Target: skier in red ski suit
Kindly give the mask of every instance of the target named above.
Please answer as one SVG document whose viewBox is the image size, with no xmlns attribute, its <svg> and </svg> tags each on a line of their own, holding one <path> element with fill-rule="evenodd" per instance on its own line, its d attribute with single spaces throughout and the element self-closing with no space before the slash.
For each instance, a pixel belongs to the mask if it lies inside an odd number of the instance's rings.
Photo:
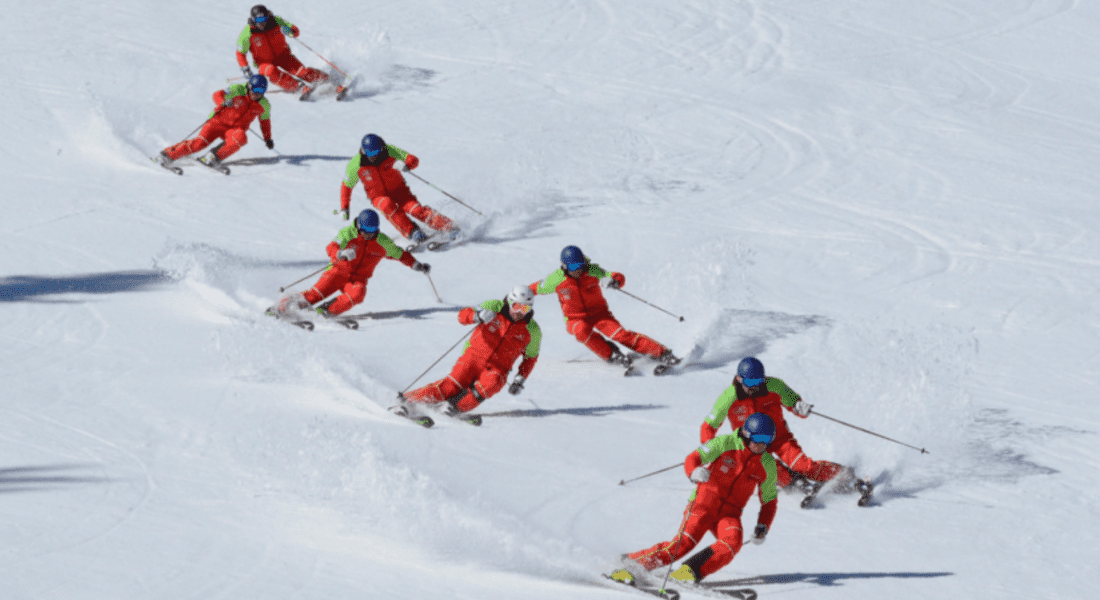
<svg viewBox="0 0 1100 600">
<path fill-rule="evenodd" d="M 337 236 L 326 248 L 332 264 L 312 288 L 303 293 L 284 298 L 275 310 L 284 315 L 288 306 L 294 304 L 300 309 L 308 308 L 339 290 L 344 292 L 332 300 L 317 307 L 317 312 L 324 316 L 338 316 L 364 300 L 367 290 L 367 282 L 382 259 L 396 260 L 415 271 L 429 274 L 430 265 L 416 261 L 412 255 L 396 246 L 389 237 L 379 231 L 379 218 L 376 212 L 368 209 L 361 212 L 354 224 L 341 229 Z"/>
<path fill-rule="evenodd" d="M 826 482 L 842 476 L 838 481 L 843 492 L 853 487 L 868 499 L 874 486 L 868 481 L 855 478 L 850 467 L 827 461 L 816 461 L 806 455 L 789 429 L 783 413 L 784 409 L 804 419 L 809 416 L 812 407 L 779 378 L 765 376 L 763 364 L 754 357 L 747 357 L 740 362 L 732 385 L 721 394 L 701 426 L 700 439 L 704 444 L 713 439 L 724 421 L 728 418 L 732 429 L 736 430 L 753 413 L 766 413 L 776 424 L 776 438 L 768 450 L 782 462 L 778 477 L 778 486 L 783 487 L 790 485 L 795 477 L 815 482 Z"/>
<path fill-rule="evenodd" d="M 741 519 L 742 512 L 753 491 L 759 488 L 760 509 L 751 542 L 763 544 L 777 511 L 776 462 L 766 450 L 775 435 L 775 425 L 766 414 L 753 414 L 735 434 L 718 437 L 689 454 L 683 466 L 690 480 L 698 485 L 691 497 L 678 533 L 672 540 L 626 555 L 632 562 L 611 574 L 612 579 L 629 584 L 639 575 L 638 566 L 648 571 L 671 563 L 688 554 L 709 530 L 715 537 L 715 543 L 688 559 L 670 576 L 680 581 L 697 582 L 730 563 L 742 546 L 743 531 Z"/>
<path fill-rule="evenodd" d="M 219 137 L 225 141 L 202 160 L 208 164 L 216 165 L 236 152 L 247 143 L 247 132 L 253 120 L 259 116 L 261 130 L 265 143 L 270 150 L 274 145 L 271 134 L 270 115 L 270 104 L 264 96 L 268 81 L 260 74 L 251 78 L 247 84 L 235 84 L 224 90 L 219 90 L 213 94 L 215 108 L 197 136 L 164 149 L 161 153 L 161 162 L 167 164 L 182 157 L 202 150 Z"/>
<path fill-rule="evenodd" d="M 541 295 L 557 293 L 565 320 L 566 330 L 603 360 L 610 363 L 629 367 L 632 360 L 602 336 L 623 344 L 630 349 L 653 358 L 664 364 L 674 365 L 680 362 L 671 350 L 647 336 L 625 329 L 612 314 L 600 289 L 601 284 L 610 289 L 620 289 L 625 283 L 625 276 L 621 273 L 607 271 L 587 259 L 577 246 L 567 246 L 561 253 L 562 267 L 541 280 L 528 286 L 535 293 Z"/>
<path fill-rule="evenodd" d="M 395 161 L 404 162 L 403 170 L 410 171 L 418 167 L 419 161 L 416 156 L 392 145 L 387 145 L 381 137 L 374 134 L 368 134 L 362 139 L 360 151 L 349 161 L 341 187 L 341 211 L 346 221 L 349 214 L 352 192 L 357 182 L 361 182 L 369 200 L 403 236 L 418 245 L 428 238 L 409 217 L 413 217 L 425 223 L 432 229 L 457 234 L 458 230 L 452 220 L 428 206 L 421 204 L 409 189 L 401 173 L 394 168 Z"/>
<path fill-rule="evenodd" d="M 404 402 L 432 404 L 448 401 L 447 413 L 453 415 L 472 410 L 505 387 L 508 374 L 517 358 L 523 356 L 517 374 L 508 388 L 509 394 L 519 394 L 537 362 L 541 343 L 541 330 L 533 318 L 533 296 L 527 286 L 516 286 L 504 300 L 489 300 L 476 307 L 468 307 L 459 312 L 458 321 L 464 325 L 477 325 L 462 354 L 448 376 L 438 381 L 399 396 L 402 403 L 399 409 L 404 409 Z"/>
<path fill-rule="evenodd" d="M 264 5 L 256 5 L 251 10 L 248 24 L 238 37 L 236 59 L 246 77 L 251 77 L 252 73 L 247 61 L 247 54 L 251 52 L 253 60 L 259 73 L 265 76 L 273 83 L 290 92 L 303 91 L 303 99 L 311 92 L 315 84 L 327 80 L 328 76 L 322 71 L 304 66 L 290 51 L 285 36 L 298 37 L 300 32 L 296 26 L 282 18 L 273 14 Z"/>
</svg>

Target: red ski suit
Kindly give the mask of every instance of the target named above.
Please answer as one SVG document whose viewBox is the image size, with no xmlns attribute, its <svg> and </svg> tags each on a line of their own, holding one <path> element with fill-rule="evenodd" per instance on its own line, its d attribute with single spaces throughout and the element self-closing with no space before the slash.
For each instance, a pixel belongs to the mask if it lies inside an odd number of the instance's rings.
<svg viewBox="0 0 1100 600">
<path fill-rule="evenodd" d="M 218 138 L 223 138 L 225 142 L 216 153 L 219 160 L 224 160 L 236 152 L 247 143 L 247 130 L 256 117 L 260 117 L 260 127 L 265 140 L 271 140 L 270 105 L 267 99 L 262 97 L 256 102 L 248 96 L 247 85 L 235 84 L 224 90 L 218 90 L 212 95 L 216 107 L 196 137 L 166 148 L 164 151 L 170 159 L 175 160 L 201 150 Z"/>
<path fill-rule="evenodd" d="M 350 201 L 355 184 L 361 181 L 367 196 L 373 204 L 404 237 L 409 238 L 417 226 L 409 219 L 410 215 L 436 230 L 445 231 L 452 229 L 453 221 L 426 205 L 422 205 L 409 189 L 401 173 L 393 167 L 399 159 L 411 170 L 418 166 L 419 161 L 417 157 L 395 146 L 387 145 L 387 156 L 375 165 L 360 152 L 351 159 L 346 167 L 345 178 L 341 185 L 341 210 L 350 211 Z"/>
<path fill-rule="evenodd" d="M 773 454 L 790 469 L 814 481 L 829 481 L 844 470 L 844 466 L 828 461 L 815 461 L 805 454 L 789 429 L 783 414 L 784 407 L 793 413 L 793 407 L 801 398 L 779 378 L 767 377 L 764 386 L 751 397 L 737 379 L 716 401 L 712 411 L 701 425 L 700 438 L 704 444 L 713 439 L 722 423 L 728 418 L 732 429 L 736 431 L 750 415 L 757 412 L 767 414 L 774 421 L 776 428 L 776 437 L 767 450 Z M 792 482 L 790 472 L 786 469 L 779 469 L 779 485 L 784 488 Z"/>
<path fill-rule="evenodd" d="M 459 312 L 458 321 L 464 325 L 474 324 L 479 309 L 487 309 L 498 314 L 491 321 L 477 326 L 458 361 L 448 377 L 403 395 L 407 401 L 425 403 L 451 402 L 462 412 L 470 411 L 503 388 L 512 365 L 520 355 L 524 356 L 517 373 L 527 379 L 537 362 L 541 340 L 541 331 L 531 311 L 520 320 L 514 322 L 503 300 L 491 300 L 482 303 L 479 307 L 468 307 Z"/>
<path fill-rule="evenodd" d="M 331 294 L 342 290 L 343 294 L 326 309 L 330 315 L 342 314 L 365 299 L 367 284 L 376 267 L 383 258 L 396 260 L 411 268 L 416 264 L 414 257 L 394 244 L 391 239 L 384 234 L 378 233 L 375 239 L 369 241 L 360 235 L 355 225 L 351 225 L 340 230 L 336 238 L 327 246 L 326 250 L 332 262 L 331 268 L 326 271 L 312 288 L 303 294 L 305 300 L 311 304 L 315 304 Z M 346 248 L 353 248 L 356 256 L 350 260 L 338 259 L 337 253 Z"/>
<path fill-rule="evenodd" d="M 560 268 L 541 280 L 528 286 L 534 293 L 542 295 L 557 293 L 565 320 L 566 330 L 606 362 L 612 355 L 612 347 L 597 332 L 637 352 L 658 358 L 667 348 L 647 336 L 626 329 L 620 324 L 610 311 L 600 288 L 600 278 L 611 277 L 621 288 L 625 283 L 625 276 L 620 273 L 607 271 L 590 262 L 580 277 L 573 277 Z"/>
<path fill-rule="evenodd" d="M 327 75 L 316 69 L 306 67 L 290 52 L 283 30 L 284 26 L 289 30 L 291 37 L 298 37 L 300 33 L 297 27 L 276 15 L 272 23 L 263 30 L 247 25 L 238 37 L 236 57 L 240 67 L 248 66 L 246 55 L 250 52 L 259 73 L 266 77 L 273 83 L 288 91 L 294 92 L 300 89 L 299 79 L 312 83 L 327 79 Z"/>
<path fill-rule="evenodd" d="M 718 437 L 689 454 L 683 466 L 689 477 L 694 470 L 705 463 L 710 475 L 707 481 L 698 485 L 689 502 L 678 534 L 671 540 L 628 555 L 632 559 L 648 570 L 669 564 L 688 554 L 701 540 L 704 534 L 709 531 L 717 538 L 716 542 L 684 563 L 692 567 L 699 580 L 729 564 L 741 548 L 743 535 L 741 514 L 750 496 L 758 487 L 761 506 L 756 523 L 770 527 L 777 511 L 776 462 L 767 451 L 757 455 L 747 448 L 743 439 L 737 433 Z"/>
</svg>

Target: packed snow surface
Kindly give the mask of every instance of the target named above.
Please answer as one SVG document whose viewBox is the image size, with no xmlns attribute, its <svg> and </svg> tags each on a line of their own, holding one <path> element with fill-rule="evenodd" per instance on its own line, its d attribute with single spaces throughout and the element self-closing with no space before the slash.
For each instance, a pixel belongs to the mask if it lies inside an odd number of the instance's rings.
<svg viewBox="0 0 1100 600">
<path fill-rule="evenodd" d="M 148 160 L 207 119 L 213 93 L 239 74 L 233 51 L 251 5 L 204 0 L 171 3 L 22 2 L 7 6 L 0 98 L 4 222 L 0 226 L 0 597 L 6 599 L 612 599 L 632 594 L 600 578 L 622 554 L 673 537 L 692 487 L 680 468 L 619 486 L 620 482 L 681 462 L 698 444 L 698 428 L 743 356 L 754 355 L 821 412 L 929 453 L 815 417 L 788 420 L 808 455 L 851 465 L 877 485 L 874 505 L 860 509 L 852 496 L 826 495 L 820 508 L 802 511 L 796 494 L 781 494 L 773 531 L 684 599 L 750 586 L 764 599 L 1086 598 L 1097 589 L 1100 339 L 1100 125 L 1100 4 L 1063 0 L 578 2 L 550 0 L 354 3 L 320 0 L 267 4 L 303 31 L 291 48 L 305 64 L 330 71 L 321 55 L 354 78 L 347 102 L 321 90 L 311 103 L 271 92 L 274 151 L 255 138 L 229 162 L 231 177 L 189 163 L 179 178 Z M 478 409 L 486 421 L 479 429 L 441 417 L 430 431 L 388 414 L 397 392 L 445 376 L 459 349 L 416 379 L 470 329 L 456 322 L 457 311 L 548 275 L 570 243 L 627 280 L 625 291 L 606 294 L 623 325 L 651 336 L 688 359 L 671 375 L 623 377 L 566 334 L 554 295 L 534 303 L 543 334 L 542 355 L 522 395 L 497 394 Z M 345 222 L 334 215 L 346 163 L 369 132 L 421 158 L 408 184 L 423 202 L 456 219 L 475 241 L 418 258 L 431 264 L 432 281 L 391 261 L 381 264 L 357 313 L 374 313 L 356 332 L 322 322 L 312 334 L 262 316 L 284 287 L 327 263 L 323 248 Z M 361 185 L 353 194 L 353 212 L 368 207 Z M 750 530 L 758 507 L 752 500 L 744 517 Z"/>
</svg>

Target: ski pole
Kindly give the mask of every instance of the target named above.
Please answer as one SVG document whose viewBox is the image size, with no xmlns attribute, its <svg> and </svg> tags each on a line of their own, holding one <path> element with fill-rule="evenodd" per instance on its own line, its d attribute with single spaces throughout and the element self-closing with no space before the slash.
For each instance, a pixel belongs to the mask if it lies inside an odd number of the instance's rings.
<svg viewBox="0 0 1100 600">
<path fill-rule="evenodd" d="M 458 341 L 434 362 L 422 373 L 415 379 L 401 392 L 402 394 L 407 391 L 426 374 L 448 354 L 461 343 L 474 331 L 475 327 L 466 332 Z"/>
<path fill-rule="evenodd" d="M 346 74 L 346 73 L 324 57 L 318 53 L 306 44 L 299 39 L 293 38 L 300 44 L 308 50 L 312 52 L 334 69 L 341 74 L 347 79 L 351 78 Z"/>
<path fill-rule="evenodd" d="M 442 303 L 441 297 L 439 295 L 430 276 L 430 274 L 426 273 L 425 274 L 429 281 L 433 290 L 433 293 L 436 295 L 438 303 Z"/>
<path fill-rule="evenodd" d="M 622 293 L 627 295 L 652 307 L 665 313 L 678 318 L 680 322 L 684 322 L 684 317 L 676 315 L 641 298 L 623 290 L 620 288 L 614 288 Z"/>
<path fill-rule="evenodd" d="M 676 545 L 677 551 L 681 540 L 689 518 L 690 518 L 694 503 L 696 501 L 698 493 L 698 488 L 697 488 L 682 522 L 680 530 L 677 536 Z M 671 574 L 673 564 L 675 560 L 671 551 L 669 551 L 670 559 L 669 566 L 664 580 L 658 592 L 664 596 L 668 596 L 668 595 L 664 588 Z"/>
<path fill-rule="evenodd" d="M 430 186 L 436 189 L 448 197 L 471 210 L 480 216 L 483 216 L 481 212 L 477 210 L 445 191 L 424 179 L 415 173 L 408 171 L 407 173 L 415 177 Z"/>
<path fill-rule="evenodd" d="M 252 133 L 256 137 L 262 141 L 264 141 L 266 147 L 266 140 L 259 134 L 254 131 L 250 125 L 248 131 Z M 281 156 L 283 155 L 278 151 L 273 148 L 269 148 L 278 155 Z"/>
<path fill-rule="evenodd" d="M 661 473 L 671 470 L 678 467 L 682 466 L 682 463 L 678 463 L 669 467 L 661 469 L 645 475 L 634 478 L 630 480 L 621 480 L 619 484 L 621 487 L 627 483 L 635 481 L 642 479 Z"/>
<path fill-rule="evenodd" d="M 885 436 L 839 420 L 825 415 L 811 409 L 811 414 L 817 415 L 827 419 L 852 428 L 881 438 L 893 442 L 919 451 L 923 454 L 929 452 L 923 448 L 919 448 L 915 446 L 901 442 Z"/>
<path fill-rule="evenodd" d="M 294 282 L 278 289 L 282 292 L 291 287 L 319 273 L 332 266 L 332 264 L 330 263 L 312 273 Z"/>
</svg>

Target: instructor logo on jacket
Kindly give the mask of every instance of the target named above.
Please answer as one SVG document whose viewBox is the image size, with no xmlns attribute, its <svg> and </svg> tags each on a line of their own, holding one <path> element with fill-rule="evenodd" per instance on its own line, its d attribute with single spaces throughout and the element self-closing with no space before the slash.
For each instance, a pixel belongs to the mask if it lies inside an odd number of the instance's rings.
<svg viewBox="0 0 1100 600">
<path fill-rule="evenodd" d="M 744 406 L 737 406 L 735 409 L 735 413 L 738 418 L 742 420 L 747 419 L 748 415 L 748 408 Z"/>
</svg>

